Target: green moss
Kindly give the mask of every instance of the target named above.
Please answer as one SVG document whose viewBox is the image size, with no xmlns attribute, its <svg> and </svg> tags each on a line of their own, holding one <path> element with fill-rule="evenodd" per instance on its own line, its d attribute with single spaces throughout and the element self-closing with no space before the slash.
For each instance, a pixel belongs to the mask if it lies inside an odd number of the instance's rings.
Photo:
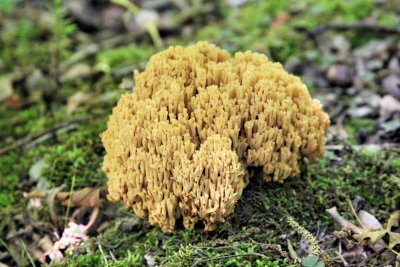
<svg viewBox="0 0 400 267">
<path fill-rule="evenodd" d="M 205 234 L 195 231 L 179 230 L 173 234 L 166 234 L 161 232 L 158 228 L 154 228 L 146 233 L 141 232 L 128 234 L 124 234 L 111 227 L 99 238 L 103 251 L 108 251 L 113 246 L 115 259 L 107 261 L 110 266 L 142 266 L 146 264 L 145 255 L 155 258 L 157 266 L 191 266 L 197 261 L 203 259 L 220 257 L 225 255 L 254 254 L 263 252 L 263 247 L 261 244 L 240 242 L 226 242 L 223 244 L 214 244 Z M 220 259 L 209 262 L 213 266 L 295 266 L 289 264 L 288 260 L 278 256 L 274 259 L 254 255 L 253 257 L 241 256 L 237 256 L 224 259 Z M 104 259 L 102 259 L 100 251 L 97 248 L 95 251 L 76 257 L 70 255 L 64 263 L 69 266 L 89 266 L 90 264 L 105 265 Z M 115 251 L 116 243 L 118 247 Z"/>
<path fill-rule="evenodd" d="M 0 209 L 15 205 L 17 201 L 20 201 L 22 195 L 21 180 L 26 177 L 31 161 L 28 157 L 22 157 L 18 154 L 14 152 L 11 152 L 6 155 L 0 156 Z"/>
<path fill-rule="evenodd" d="M 251 1 L 239 9 L 227 9 L 224 13 L 224 20 L 208 24 L 197 32 L 195 36 L 195 40 L 210 40 L 217 43 L 229 51 L 233 52 L 250 49 L 268 54 L 273 60 L 284 62 L 291 56 L 295 56 L 302 57 L 308 49 L 314 50 L 314 45 L 311 40 L 303 34 L 300 34 L 293 30 L 293 26 L 301 26 L 311 28 L 316 27 L 320 25 L 334 22 L 339 23 L 354 23 L 371 16 L 372 12 L 377 8 L 374 0 L 337 1 L 326 0 L 322 1 L 312 0 L 302 1 Z M 367 35 L 363 32 L 356 32 L 354 33 L 346 33 L 346 35 L 354 46 L 359 46 L 370 40 L 373 35 Z M 398 20 L 395 13 L 391 10 L 379 14 L 379 19 L 386 25 L 398 26 Z"/>
<path fill-rule="evenodd" d="M 97 253 L 91 253 L 79 255 L 75 257 L 71 257 L 66 260 L 63 264 L 58 264 L 58 266 L 65 266 L 78 267 L 83 266 L 81 267 L 101 266 L 105 266 L 105 261 L 104 263 L 103 257 L 100 252 L 95 252 Z"/>
<path fill-rule="evenodd" d="M 375 120 L 367 118 L 353 118 L 347 122 L 345 122 L 345 127 L 350 135 L 348 139 L 350 143 L 355 144 L 357 143 L 357 136 L 358 132 L 362 129 L 366 135 L 372 134 L 374 130 L 375 124 Z"/>
<path fill-rule="evenodd" d="M 71 185 L 73 175 L 78 189 L 87 186 L 100 186 L 106 183 L 105 176 L 101 169 L 101 164 L 104 151 L 101 143 L 100 136 L 101 132 L 105 129 L 105 120 L 94 120 L 79 126 L 76 130 L 63 134 L 58 137 L 58 143 L 47 146 L 42 146 L 36 149 L 36 153 L 42 155 L 47 162 L 52 166 L 46 170 L 44 174 L 54 187 L 65 183 L 69 188 Z"/>
<path fill-rule="evenodd" d="M 393 159 L 392 159 L 391 163 L 394 169 L 400 172 L 400 158 L 398 157 Z"/>
<path fill-rule="evenodd" d="M 12 13 L 15 9 L 15 4 L 13 0 L 4 0 L 0 2 L 0 14 L 2 13 L 7 14 Z"/>
<path fill-rule="evenodd" d="M 39 35 L 38 29 L 35 26 L 33 22 L 28 19 L 22 19 L 13 24 L 9 27 L 0 35 L 0 39 L 3 44 L 2 48 L 0 51 L 1 57 L 7 67 L 6 70 L 12 70 L 12 66 L 19 66 L 26 67 L 29 65 L 34 65 L 39 64 L 41 59 L 45 58 L 45 47 L 37 45 L 34 41 Z"/>
<path fill-rule="evenodd" d="M 363 197 L 366 201 L 371 213 L 379 216 L 383 220 L 388 217 L 390 213 L 400 208 L 400 195 L 396 183 L 389 177 L 399 171 L 392 162 L 395 155 L 382 153 L 381 154 L 359 153 L 352 152 L 355 154 L 344 154 L 340 163 L 336 163 L 326 160 L 312 166 L 311 170 L 315 177 L 314 184 L 320 188 L 321 196 L 332 206 L 336 206 L 342 209 L 348 209 L 348 199 L 353 199 L 357 196 Z"/>
<path fill-rule="evenodd" d="M 285 24 L 280 27 L 272 27 L 273 22 L 277 16 L 281 15 L 286 12 L 288 6 L 288 2 L 276 1 L 255 1 L 238 10 L 231 10 L 226 13 L 226 17 L 223 23 L 211 23 L 199 30 L 196 34 L 195 40 L 210 40 L 219 44 L 224 48 L 231 52 L 250 50 L 256 51 L 268 54 L 275 60 L 282 61 L 286 59 L 291 55 L 294 55 L 301 51 L 302 48 L 293 44 L 303 43 L 294 41 L 303 36 L 298 35 L 293 35 L 293 33 Z M 290 39 L 295 39 L 290 42 L 286 41 Z"/>
<path fill-rule="evenodd" d="M 117 69 L 125 66 L 129 66 L 133 65 L 138 66 L 138 64 L 143 62 L 147 60 L 155 51 L 153 47 L 144 45 L 140 46 L 133 44 L 129 44 L 131 45 L 116 48 L 100 52 L 96 57 L 97 68 L 105 72 L 110 72 L 110 70 Z"/>
<path fill-rule="evenodd" d="M 1 132 L 0 136 L 5 136 L 10 138 L 9 142 L 12 142 L 11 139 L 15 139 L 22 138 L 31 133 L 33 133 L 43 129 L 45 123 L 44 112 L 44 108 L 45 108 L 43 104 L 38 104 L 27 108 L 23 110 L 13 110 L 8 108 L 4 105 L 0 105 L 0 117 L 9 119 L 0 119 L 0 126 Z M 7 140 L 6 138 L 0 138 L 0 146 L 4 146 Z"/>
<path fill-rule="evenodd" d="M 400 166 L 396 154 L 388 153 L 375 154 L 348 152 L 342 152 L 339 156 L 329 152 L 318 162 L 311 164 L 308 172 L 303 172 L 302 179 L 298 178 L 289 179 L 284 184 L 262 183 L 255 176 L 246 189 L 234 212 L 226 223 L 218 225 L 216 231 L 208 235 L 198 231 L 178 230 L 172 234 L 162 233 L 157 227 L 132 233 L 123 233 L 116 228 L 114 223 L 105 232 L 97 238 L 104 250 L 112 249 L 117 260 L 107 262 L 112 266 L 119 266 L 123 263 L 128 262 L 135 266 L 145 263 L 145 254 L 150 255 L 155 258 L 156 262 L 165 266 L 190 266 L 198 260 L 220 257 L 226 255 L 254 253 L 264 253 L 263 244 L 279 244 L 286 249 L 286 242 L 281 240 L 279 236 L 294 232 L 286 221 L 286 215 L 290 214 L 300 224 L 313 234 L 323 229 L 328 232 L 333 231 L 336 225 L 332 218 L 325 212 L 326 208 L 336 206 L 346 218 L 353 218 L 349 205 L 348 200 L 359 196 L 365 199 L 366 203 L 365 209 L 377 216 L 378 220 L 386 220 L 390 213 L 400 208 L 400 194 L 391 176 L 399 172 Z M 291 266 L 288 262 L 276 254 L 267 259 L 258 257 L 235 257 L 213 261 L 213 266 Z M 296 234 L 289 239 L 294 240 L 300 240 L 300 236 Z M 98 249 L 94 247 L 94 257 L 97 258 L 99 254 Z M 70 257 L 68 262 L 75 261 Z M 87 254 L 83 259 L 93 254 Z M 257 231 L 251 232 L 254 227 Z M 305 178 L 310 175 L 310 180 Z"/>
<path fill-rule="evenodd" d="M 387 26 L 399 26 L 400 24 L 400 18 L 394 14 L 388 14 L 385 16 L 381 16 L 378 21 L 379 21 L 380 24 Z"/>
</svg>

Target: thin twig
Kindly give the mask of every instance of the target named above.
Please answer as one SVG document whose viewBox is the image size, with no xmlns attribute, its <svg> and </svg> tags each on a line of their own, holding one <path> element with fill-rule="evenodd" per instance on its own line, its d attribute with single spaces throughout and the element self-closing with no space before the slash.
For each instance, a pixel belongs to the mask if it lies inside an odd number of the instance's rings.
<svg viewBox="0 0 400 267">
<path fill-rule="evenodd" d="M 38 133 L 31 135 L 29 135 L 23 138 L 16 141 L 12 144 L 9 145 L 2 148 L 0 148 L 0 156 L 14 150 L 19 148 L 33 141 L 42 137 L 47 134 L 55 134 L 57 131 L 70 126 L 72 125 L 76 125 L 80 124 L 89 120 L 89 118 L 80 118 L 82 119 L 77 119 L 63 122 L 50 128 Z"/>
<path fill-rule="evenodd" d="M 74 192 L 75 180 L 76 180 L 75 177 L 76 179 L 75 173 L 72 178 L 72 181 L 69 194 L 69 198 L 68 200 L 66 212 L 65 216 L 65 220 L 64 229 L 67 228 L 68 223 L 69 219 L 69 214 L 71 205 Z"/>
<path fill-rule="evenodd" d="M 191 267 L 193 267 L 197 266 L 202 263 L 205 263 L 222 259 L 237 257 L 249 257 L 253 256 L 262 257 L 268 259 L 265 255 L 257 253 L 248 253 L 246 254 L 240 254 L 232 255 L 228 255 L 217 257 L 206 259 L 201 259 L 196 261 Z"/>
<path fill-rule="evenodd" d="M 332 207 L 332 208 L 326 210 L 332 217 L 334 220 L 342 226 L 342 228 L 352 230 L 350 231 L 354 234 L 360 234 L 363 232 L 362 228 L 358 227 L 342 217 L 338 212 L 336 207 Z"/>
<path fill-rule="evenodd" d="M 63 72 L 75 64 L 88 57 L 97 53 L 100 49 L 99 45 L 97 44 L 90 44 L 79 50 L 70 57 L 64 62 L 60 64 L 60 71 Z"/>
<path fill-rule="evenodd" d="M 326 150 L 331 151 L 338 151 L 342 150 L 347 147 L 348 147 L 356 151 L 366 150 L 371 149 L 377 148 L 378 149 L 383 149 L 395 151 L 400 151 L 400 145 L 396 143 L 383 143 L 381 144 L 375 144 L 355 145 L 328 145 L 326 146 Z"/>
<path fill-rule="evenodd" d="M 105 266 L 108 267 L 109 266 L 108 263 L 107 259 L 103 251 L 101 244 L 99 242 L 98 247 L 103 257 L 104 263 L 105 261 Z"/>
<path fill-rule="evenodd" d="M 334 23 L 322 25 L 318 26 L 314 28 L 309 28 L 301 26 L 295 26 L 294 29 L 300 32 L 304 32 L 309 35 L 314 37 L 323 33 L 330 30 L 343 31 L 355 30 L 358 31 L 366 31 L 383 34 L 400 34 L 400 28 L 396 27 L 390 27 L 377 24 L 368 23 L 364 22 L 358 22 L 360 23 L 346 24 L 342 24 Z"/>
<path fill-rule="evenodd" d="M 233 245 L 225 246 L 202 246 L 188 245 L 191 247 L 195 249 L 209 249 L 220 250 L 225 249 L 238 247 L 244 245 L 258 245 L 262 247 L 264 249 L 276 250 L 280 252 L 281 252 L 281 250 L 280 245 L 271 244 L 255 242 L 253 243 L 241 243 Z M 269 248 L 266 248 L 267 247 Z"/>
</svg>

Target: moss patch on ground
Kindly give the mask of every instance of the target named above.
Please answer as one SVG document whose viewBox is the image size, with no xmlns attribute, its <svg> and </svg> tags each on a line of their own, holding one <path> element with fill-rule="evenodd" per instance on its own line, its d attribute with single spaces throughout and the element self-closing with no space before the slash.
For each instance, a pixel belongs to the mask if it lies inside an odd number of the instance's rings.
<svg viewBox="0 0 400 267">
<path fill-rule="evenodd" d="M 292 266 L 293 262 L 288 261 L 287 240 L 291 240 L 297 250 L 301 237 L 287 222 L 287 215 L 291 216 L 311 233 L 319 239 L 321 248 L 328 246 L 322 239 L 321 233 L 331 233 L 336 227 L 334 221 L 324 210 L 335 205 L 347 219 L 353 218 L 349 201 L 360 197 L 365 200 L 363 208 L 376 216 L 382 222 L 386 221 L 390 213 L 400 208 L 400 195 L 398 186 L 392 177 L 400 172 L 397 154 L 385 152 L 377 154 L 360 153 L 349 150 L 339 153 L 327 152 L 322 160 L 316 163 L 311 163 L 309 168 L 303 171 L 301 177 L 293 178 L 282 184 L 270 183 L 263 183 L 255 176 L 246 189 L 235 210 L 226 223 L 218 225 L 216 231 L 206 234 L 198 230 L 178 230 L 172 234 L 164 234 L 157 228 L 150 227 L 145 221 L 141 221 L 141 227 L 131 232 L 124 232 L 119 228 L 121 218 L 111 222 L 106 231 L 88 241 L 77 257 L 71 255 L 66 261 L 67 265 L 76 266 L 105 265 L 104 256 L 112 255 L 116 258 L 107 260 L 111 266 L 121 266 L 125 264 L 139 266 L 147 262 L 149 258 L 154 259 L 158 266 L 192 266 L 196 261 L 229 255 L 250 254 L 255 255 L 224 258 L 213 261 L 210 266 Z M 265 258 L 256 254 L 270 255 Z M 102 253 L 98 244 L 102 244 Z"/>
</svg>

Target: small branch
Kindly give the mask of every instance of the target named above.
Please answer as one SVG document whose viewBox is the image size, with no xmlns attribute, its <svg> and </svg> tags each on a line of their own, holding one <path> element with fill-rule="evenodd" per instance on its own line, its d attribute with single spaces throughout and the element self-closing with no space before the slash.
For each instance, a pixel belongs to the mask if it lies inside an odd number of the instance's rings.
<svg viewBox="0 0 400 267">
<path fill-rule="evenodd" d="M 87 121 L 90 118 L 84 118 L 82 119 L 78 119 L 64 122 L 54 126 L 41 132 L 31 135 L 29 135 L 23 138 L 18 140 L 12 144 L 9 145 L 2 148 L 0 148 L 0 156 L 7 153 L 11 151 L 19 148 L 23 146 L 48 134 L 54 134 L 58 131 L 62 129 L 70 127 L 69 130 L 70 130 L 76 127 L 71 127 L 69 126 L 80 124 Z"/>
<path fill-rule="evenodd" d="M 375 144 L 355 145 L 328 145 L 326 146 L 326 150 L 331 151 L 339 151 L 344 149 L 348 147 L 356 151 L 359 151 L 371 149 L 382 149 L 394 151 L 400 151 L 400 145 L 396 143 L 385 143 L 381 144 Z"/>
<path fill-rule="evenodd" d="M 296 31 L 303 32 L 310 36 L 310 37 L 314 37 L 323 33 L 330 30 L 343 31 L 355 30 L 358 31 L 367 31 L 375 33 L 384 34 L 400 34 L 400 28 L 384 26 L 382 25 L 363 22 L 351 24 L 335 24 L 335 23 L 317 26 L 316 28 L 309 28 L 302 26 L 295 26 L 294 28 Z"/>
<path fill-rule="evenodd" d="M 108 262 L 106 256 L 103 251 L 101 244 L 99 242 L 98 247 L 103 257 L 104 262 L 106 267 L 110 266 L 108 264 Z"/>
<path fill-rule="evenodd" d="M 191 267 L 194 267 L 199 265 L 200 264 L 205 263 L 222 259 L 237 257 L 250 257 L 254 256 L 266 258 L 267 260 L 267 258 L 265 255 L 257 253 L 250 253 L 246 254 L 242 254 L 232 255 L 227 255 L 213 258 L 197 260 Z"/>
<path fill-rule="evenodd" d="M 340 224 L 342 228 L 348 229 L 352 231 L 353 234 L 361 234 L 363 231 L 364 230 L 359 227 L 358 227 L 342 217 L 338 212 L 336 207 L 332 207 L 332 208 L 326 210 L 332 217 L 336 222 Z"/>
<path fill-rule="evenodd" d="M 100 49 L 99 45 L 97 44 L 90 44 L 79 50 L 75 53 L 67 60 L 64 62 L 60 64 L 60 71 L 63 72 L 75 64 L 89 56 L 96 54 Z"/>
</svg>

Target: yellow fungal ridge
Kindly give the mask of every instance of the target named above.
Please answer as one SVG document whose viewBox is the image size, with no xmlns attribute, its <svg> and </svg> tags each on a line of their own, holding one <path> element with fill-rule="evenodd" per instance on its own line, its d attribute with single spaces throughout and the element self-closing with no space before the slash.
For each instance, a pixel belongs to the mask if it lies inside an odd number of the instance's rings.
<svg viewBox="0 0 400 267">
<path fill-rule="evenodd" d="M 232 58 L 227 51 L 206 42 L 200 42 L 190 47 L 171 47 L 151 57 L 145 71 L 135 76 L 135 88 L 133 93 L 123 95 L 114 109 L 102 138 L 106 151 L 103 168 L 108 177 L 109 200 L 123 202 L 142 218 L 148 217 L 151 224 L 160 226 L 163 231 L 169 232 L 175 229 L 176 220 L 182 217 L 185 228 L 193 228 L 198 221 L 202 221 L 207 231 L 213 230 L 216 222 L 222 222 L 234 211 L 235 205 L 248 181 L 248 167 L 260 167 L 263 180 L 282 182 L 287 178 L 299 174 L 299 161 L 303 157 L 316 161 L 325 150 L 324 133 L 329 126 L 329 116 L 323 112 L 319 102 L 312 99 L 307 89 L 298 77 L 288 74 L 279 63 L 273 63 L 261 54 L 249 52 L 238 52 Z"/>
</svg>

